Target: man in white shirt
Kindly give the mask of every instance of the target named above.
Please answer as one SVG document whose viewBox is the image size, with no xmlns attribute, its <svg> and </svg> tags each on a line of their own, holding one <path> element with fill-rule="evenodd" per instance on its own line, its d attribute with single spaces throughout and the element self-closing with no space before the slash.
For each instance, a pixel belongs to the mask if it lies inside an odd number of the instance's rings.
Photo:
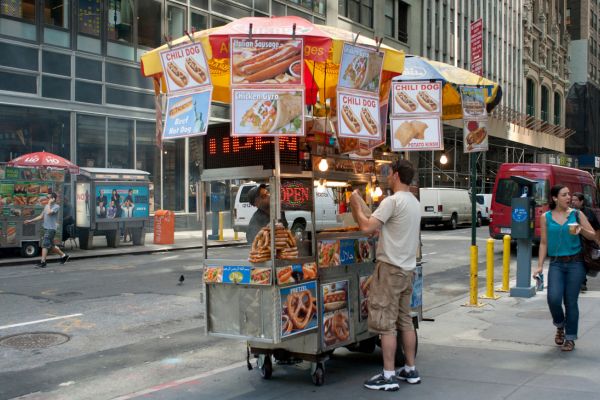
<svg viewBox="0 0 600 400">
<path fill-rule="evenodd" d="M 368 302 L 369 317 L 368 321 L 369 331 L 380 334 L 383 358 L 383 372 L 366 381 L 364 386 L 370 389 L 395 391 L 399 389 L 399 379 L 412 384 L 420 383 L 420 377 L 415 367 L 416 335 L 410 312 L 410 304 L 416 259 L 416 253 L 419 242 L 420 208 L 419 202 L 409 190 L 415 171 L 411 163 L 405 159 L 392 163 L 392 174 L 387 177 L 387 184 L 394 194 L 383 199 L 376 211 L 368 218 L 360 205 L 363 201 L 359 192 L 355 190 L 350 199 L 353 214 L 362 232 L 370 234 L 380 230 L 376 254 L 377 261 L 370 286 Z M 397 344 L 396 333 L 401 332 L 406 365 L 396 371 L 394 363 Z"/>
</svg>

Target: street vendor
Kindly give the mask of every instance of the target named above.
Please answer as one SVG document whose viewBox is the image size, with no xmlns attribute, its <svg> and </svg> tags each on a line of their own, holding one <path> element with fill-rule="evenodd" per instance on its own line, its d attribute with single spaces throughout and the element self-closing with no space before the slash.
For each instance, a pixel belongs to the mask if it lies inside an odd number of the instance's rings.
<svg viewBox="0 0 600 400">
<path fill-rule="evenodd" d="M 258 208 L 250 219 L 246 234 L 247 242 L 251 245 L 259 231 L 270 223 L 270 193 L 266 184 L 261 184 L 256 186 L 248 191 L 248 202 L 255 207 Z M 281 217 L 283 225 L 287 228 L 288 224 L 282 211 Z"/>
</svg>

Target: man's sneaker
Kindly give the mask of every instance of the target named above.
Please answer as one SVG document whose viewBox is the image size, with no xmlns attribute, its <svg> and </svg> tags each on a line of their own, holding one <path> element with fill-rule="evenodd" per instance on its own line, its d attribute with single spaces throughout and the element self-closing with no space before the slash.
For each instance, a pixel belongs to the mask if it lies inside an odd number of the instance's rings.
<svg viewBox="0 0 600 400">
<path fill-rule="evenodd" d="M 397 378 L 393 376 L 387 379 L 384 377 L 383 373 L 371 377 L 373 378 L 367 380 L 364 384 L 365 387 L 369 389 L 378 390 L 391 391 L 395 391 L 399 390 L 399 384 Z"/>
<path fill-rule="evenodd" d="M 39 263 L 35 265 L 35 268 L 46 268 L 47 265 L 45 261 L 40 261 Z"/>
<path fill-rule="evenodd" d="M 67 254 L 65 254 L 60 260 L 60 264 L 64 265 L 69 259 L 71 257 Z"/>
<path fill-rule="evenodd" d="M 421 381 L 420 377 L 417 370 L 415 369 L 407 372 L 404 368 L 401 368 L 397 374 L 398 379 L 403 380 L 411 384 L 419 384 Z"/>
<path fill-rule="evenodd" d="M 582 292 L 586 292 L 588 289 L 586 284 L 585 283 L 581 285 L 580 291 Z"/>
</svg>

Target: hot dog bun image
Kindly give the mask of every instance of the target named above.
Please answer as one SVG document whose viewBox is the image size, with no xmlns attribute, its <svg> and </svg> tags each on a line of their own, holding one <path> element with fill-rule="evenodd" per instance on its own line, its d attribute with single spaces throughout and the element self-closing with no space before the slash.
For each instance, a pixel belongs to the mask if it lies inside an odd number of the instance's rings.
<svg viewBox="0 0 600 400">
<path fill-rule="evenodd" d="M 207 79 L 207 74 L 205 70 L 191 57 L 187 57 L 185 61 L 185 66 L 186 70 L 192 79 L 199 83 L 204 83 Z"/>
<path fill-rule="evenodd" d="M 487 134 L 485 127 L 479 127 L 479 128 L 473 131 L 472 131 L 467 135 L 466 140 L 468 145 L 479 144 L 481 144 L 484 140 L 486 138 Z"/>
<path fill-rule="evenodd" d="M 356 115 L 350 107 L 346 103 L 342 108 L 341 112 L 343 120 L 346 125 L 351 132 L 356 134 L 360 132 L 361 128 L 361 125 Z"/>
<path fill-rule="evenodd" d="M 291 64 L 301 59 L 301 47 L 300 42 L 290 42 L 277 47 L 258 51 L 252 57 L 238 57 L 239 61 L 234 63 L 232 67 L 232 80 L 236 83 L 252 83 L 261 82 L 274 79 L 288 70 Z"/>
<path fill-rule="evenodd" d="M 185 87 L 188 83 L 188 78 L 186 74 L 173 62 L 167 62 L 167 72 L 172 81 L 180 87 Z"/>
<path fill-rule="evenodd" d="M 417 100 L 421 106 L 427 110 L 428 111 L 435 111 L 438 109 L 438 105 L 436 101 L 428 93 L 424 91 L 420 91 L 417 95 Z"/>
<path fill-rule="evenodd" d="M 403 109 L 408 112 L 413 112 L 417 109 L 417 105 L 413 99 L 404 91 L 400 91 L 396 93 L 395 98 L 396 103 Z"/>
<path fill-rule="evenodd" d="M 171 117 L 175 117 L 189 111 L 192 108 L 193 104 L 193 98 L 190 96 L 182 99 L 173 104 L 169 111 L 169 116 Z"/>
<path fill-rule="evenodd" d="M 378 132 L 378 128 L 377 123 L 370 112 L 366 107 L 362 107 L 360 113 L 361 120 L 363 124 L 367 130 L 371 135 L 376 135 Z"/>
</svg>

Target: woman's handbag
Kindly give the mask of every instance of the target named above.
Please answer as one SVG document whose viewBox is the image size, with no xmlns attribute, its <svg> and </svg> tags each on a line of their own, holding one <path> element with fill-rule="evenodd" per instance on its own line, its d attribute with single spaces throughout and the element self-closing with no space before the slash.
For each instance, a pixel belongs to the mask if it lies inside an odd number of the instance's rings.
<svg viewBox="0 0 600 400">
<path fill-rule="evenodd" d="M 582 254 L 584 263 L 586 270 L 586 275 L 594 277 L 600 272 L 600 248 L 595 241 L 589 240 L 581 235 L 580 236 L 582 247 Z M 579 224 L 579 213 L 577 213 L 577 221 Z"/>
</svg>

